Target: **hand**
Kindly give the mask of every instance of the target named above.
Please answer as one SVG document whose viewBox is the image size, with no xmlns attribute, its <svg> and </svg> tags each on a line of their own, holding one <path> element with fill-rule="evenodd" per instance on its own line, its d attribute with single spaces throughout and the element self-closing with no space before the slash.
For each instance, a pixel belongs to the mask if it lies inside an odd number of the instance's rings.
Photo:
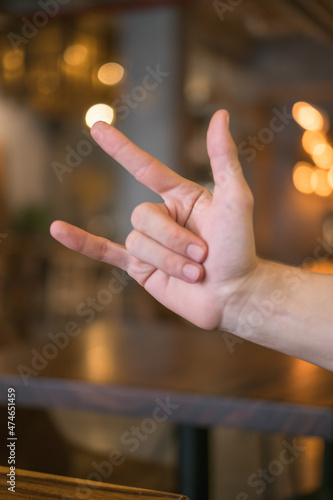
<svg viewBox="0 0 333 500">
<path fill-rule="evenodd" d="M 120 267 L 127 272 L 163 305 L 202 328 L 234 330 L 238 315 L 250 291 L 250 278 L 258 265 L 255 249 L 252 225 L 253 197 L 242 173 L 237 154 L 237 149 L 228 130 L 228 113 L 221 109 L 212 117 L 207 136 L 207 146 L 215 185 L 213 195 L 207 189 L 180 176 L 130 142 L 121 132 L 103 122 L 95 124 L 91 132 L 93 137 L 104 150 L 124 167 L 140 182 L 161 196 L 163 203 L 159 204 L 145 203 L 135 208 L 131 219 L 134 229 L 129 235 L 124 246 L 90 234 L 65 222 L 57 221 L 51 225 L 51 234 L 62 244 L 89 257 Z"/>
</svg>

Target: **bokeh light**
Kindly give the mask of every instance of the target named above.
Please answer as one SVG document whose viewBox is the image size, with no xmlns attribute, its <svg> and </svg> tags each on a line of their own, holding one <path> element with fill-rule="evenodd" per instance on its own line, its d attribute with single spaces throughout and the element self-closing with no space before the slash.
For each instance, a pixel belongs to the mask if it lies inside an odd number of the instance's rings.
<svg viewBox="0 0 333 500">
<path fill-rule="evenodd" d="M 325 197 L 329 196 L 332 192 L 332 188 L 328 181 L 328 175 L 327 171 L 326 171 L 319 168 L 313 170 L 311 178 L 311 183 L 314 193 L 320 196 Z"/>
<path fill-rule="evenodd" d="M 328 171 L 327 178 L 328 182 L 331 187 L 333 188 L 333 167 Z"/>
<path fill-rule="evenodd" d="M 298 102 L 293 105 L 292 112 L 293 116 L 296 122 L 306 130 L 315 131 L 320 131 L 324 129 L 325 124 L 325 120 L 323 114 L 317 109 L 311 105 L 305 102 Z"/>
<path fill-rule="evenodd" d="M 85 62 L 88 54 L 88 48 L 81 44 L 75 44 L 70 46 L 65 50 L 65 51 L 63 56 L 65 63 L 71 66 L 79 66 Z"/>
<path fill-rule="evenodd" d="M 103 121 L 109 124 L 113 123 L 115 115 L 113 108 L 106 104 L 100 103 L 94 105 L 90 107 L 86 114 L 85 120 L 87 125 L 91 128 L 94 124 L 99 121 Z"/>
<path fill-rule="evenodd" d="M 19 70 L 23 66 L 24 60 L 24 52 L 21 50 L 11 50 L 7 52 L 6 52 L 4 56 L 3 57 L 3 67 L 5 70 L 10 72 Z"/>
<path fill-rule="evenodd" d="M 108 85 L 115 85 L 122 81 L 124 77 L 125 73 L 125 69 L 120 64 L 113 62 L 109 62 L 100 67 L 98 74 L 98 78 L 103 84 Z"/>
<path fill-rule="evenodd" d="M 314 188 L 311 182 L 313 171 L 311 165 L 306 162 L 298 162 L 295 166 L 293 170 L 293 179 L 294 185 L 298 191 L 302 193 L 309 194 L 313 192 Z"/>
<path fill-rule="evenodd" d="M 332 147 L 327 144 L 319 144 L 315 146 L 315 147 L 312 154 L 313 161 L 314 161 L 316 165 L 322 168 L 327 169 L 331 168 L 333 165 L 333 151 Z"/>
<path fill-rule="evenodd" d="M 321 132 L 317 131 L 310 131 L 306 130 L 303 134 L 302 139 L 302 145 L 304 149 L 307 153 L 312 154 L 316 146 L 327 143 L 327 139 L 325 135 Z"/>
</svg>

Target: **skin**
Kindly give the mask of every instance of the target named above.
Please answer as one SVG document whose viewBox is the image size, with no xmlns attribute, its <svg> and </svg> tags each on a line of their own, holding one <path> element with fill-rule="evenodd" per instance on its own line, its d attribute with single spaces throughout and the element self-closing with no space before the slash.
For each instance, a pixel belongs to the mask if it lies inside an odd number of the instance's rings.
<svg viewBox="0 0 333 500">
<path fill-rule="evenodd" d="M 131 220 L 134 229 L 128 236 L 124 246 L 86 232 L 65 222 L 55 220 L 50 229 L 52 236 L 68 248 L 95 259 L 117 266 L 126 271 L 153 296 L 165 306 L 203 329 L 228 331 L 249 340 L 333 369 L 333 315 L 328 308 L 333 299 L 333 277 L 298 270 L 298 274 L 290 267 L 260 259 L 256 254 L 252 222 L 253 196 L 243 176 L 236 149 L 228 128 L 229 114 L 221 109 L 212 118 L 207 135 L 207 146 L 215 187 L 212 195 L 207 189 L 180 176 L 136 146 L 119 131 L 103 122 L 94 125 L 91 132 L 96 142 L 140 182 L 161 196 L 163 202 L 159 204 L 143 203 L 134 209 Z"/>
</svg>

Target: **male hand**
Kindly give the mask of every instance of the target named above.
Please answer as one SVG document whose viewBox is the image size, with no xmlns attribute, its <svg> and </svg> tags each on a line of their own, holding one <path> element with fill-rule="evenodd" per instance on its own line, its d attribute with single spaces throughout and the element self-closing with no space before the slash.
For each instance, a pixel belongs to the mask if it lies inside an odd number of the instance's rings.
<svg viewBox="0 0 333 500">
<path fill-rule="evenodd" d="M 221 109 L 212 117 L 207 136 L 207 146 L 215 185 L 213 194 L 205 188 L 180 176 L 136 146 L 119 131 L 103 122 L 95 124 L 91 132 L 94 139 L 106 152 L 124 167 L 140 182 L 161 196 L 163 204 L 142 203 L 133 210 L 131 221 L 134 228 L 127 238 L 125 246 L 101 238 L 61 221 L 54 222 L 51 227 L 51 235 L 64 245 L 87 256 L 119 267 L 127 272 L 163 305 L 200 327 L 206 329 L 224 329 L 234 332 L 238 316 L 251 290 L 250 279 L 258 264 L 255 249 L 252 224 L 253 198 L 238 161 L 237 150 L 228 129 L 228 113 Z"/>
</svg>

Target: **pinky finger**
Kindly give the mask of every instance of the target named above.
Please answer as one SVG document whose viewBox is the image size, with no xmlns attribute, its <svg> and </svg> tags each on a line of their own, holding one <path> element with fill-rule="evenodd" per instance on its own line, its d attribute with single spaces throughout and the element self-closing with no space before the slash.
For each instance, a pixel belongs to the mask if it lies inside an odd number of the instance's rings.
<svg viewBox="0 0 333 500">
<path fill-rule="evenodd" d="M 77 227 L 62 221 L 56 221 L 51 224 L 50 231 L 51 235 L 58 241 L 65 246 L 70 249 L 93 259 L 119 267 L 124 270 L 127 270 L 130 258 L 128 252 L 125 247 L 116 243 L 110 241 L 104 238 L 93 235 Z"/>
</svg>

